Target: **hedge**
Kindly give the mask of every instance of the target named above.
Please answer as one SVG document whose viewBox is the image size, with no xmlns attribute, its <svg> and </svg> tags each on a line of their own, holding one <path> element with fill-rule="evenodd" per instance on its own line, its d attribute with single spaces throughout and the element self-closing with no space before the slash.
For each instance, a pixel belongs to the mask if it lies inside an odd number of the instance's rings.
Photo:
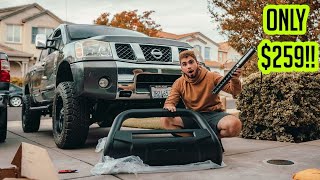
<svg viewBox="0 0 320 180">
<path fill-rule="evenodd" d="M 10 80 L 11 83 L 16 85 L 22 87 L 23 83 L 23 78 L 15 77 L 11 77 Z"/>
<path fill-rule="evenodd" d="M 237 108 L 241 111 L 239 117 L 243 124 L 243 129 L 240 135 L 245 138 L 269 140 L 288 142 L 301 142 L 313 140 L 320 138 L 320 72 L 316 73 L 273 73 L 263 76 L 259 73 L 252 74 L 245 79 L 243 83 L 243 87 L 242 91 L 238 97 L 237 104 Z"/>
</svg>

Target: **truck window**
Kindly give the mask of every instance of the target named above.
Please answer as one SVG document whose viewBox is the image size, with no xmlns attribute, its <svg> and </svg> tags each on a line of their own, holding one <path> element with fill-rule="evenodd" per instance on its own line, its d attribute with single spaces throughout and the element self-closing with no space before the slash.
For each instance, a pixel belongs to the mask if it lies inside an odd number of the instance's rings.
<svg viewBox="0 0 320 180">
<path fill-rule="evenodd" d="M 62 41 L 61 30 L 59 29 L 55 31 L 52 37 L 52 40 L 54 40 L 49 42 L 49 46 L 52 46 L 52 48 L 49 48 L 49 53 L 47 54 L 50 54 L 56 50 L 61 50 L 63 47 L 63 43 Z"/>
</svg>

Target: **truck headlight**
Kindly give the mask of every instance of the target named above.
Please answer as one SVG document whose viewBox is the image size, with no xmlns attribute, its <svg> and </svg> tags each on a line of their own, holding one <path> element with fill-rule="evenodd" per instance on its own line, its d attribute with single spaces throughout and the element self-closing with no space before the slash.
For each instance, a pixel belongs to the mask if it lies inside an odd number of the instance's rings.
<svg viewBox="0 0 320 180">
<path fill-rule="evenodd" d="M 81 40 L 83 41 L 76 42 L 75 45 L 75 53 L 77 58 L 92 57 L 112 57 L 112 53 L 111 51 L 110 44 L 107 42 L 100 41 L 94 40 Z"/>
</svg>

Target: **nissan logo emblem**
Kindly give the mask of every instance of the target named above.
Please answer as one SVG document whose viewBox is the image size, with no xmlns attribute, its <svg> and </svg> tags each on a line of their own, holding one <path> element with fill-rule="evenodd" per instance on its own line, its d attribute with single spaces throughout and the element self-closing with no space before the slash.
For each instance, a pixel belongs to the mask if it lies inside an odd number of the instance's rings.
<svg viewBox="0 0 320 180">
<path fill-rule="evenodd" d="M 154 49 L 151 51 L 151 55 L 156 59 L 160 59 L 163 55 L 163 53 L 158 49 Z"/>
</svg>

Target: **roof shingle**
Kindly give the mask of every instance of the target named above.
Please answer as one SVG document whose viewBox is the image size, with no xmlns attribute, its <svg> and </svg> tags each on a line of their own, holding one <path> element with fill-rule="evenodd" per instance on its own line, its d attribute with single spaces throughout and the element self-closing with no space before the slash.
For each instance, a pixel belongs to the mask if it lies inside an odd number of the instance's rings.
<svg viewBox="0 0 320 180">
<path fill-rule="evenodd" d="M 11 12 L 25 7 L 30 5 L 32 4 L 28 4 L 24 5 L 11 7 L 3 8 L 0 9 L 0 13 L 7 12 Z"/>
<path fill-rule="evenodd" d="M 219 43 L 219 49 L 217 50 L 227 52 L 231 47 L 227 41 L 225 42 L 223 42 Z"/>
<path fill-rule="evenodd" d="M 13 48 L 12 48 L 0 43 L 0 51 L 5 53 L 10 57 L 26 57 L 28 58 L 33 56 L 34 55 L 21 51 L 17 50 Z"/>
<path fill-rule="evenodd" d="M 0 16 L 0 21 L 13 16 L 18 14 L 33 7 L 37 7 L 40 11 L 44 11 L 45 9 L 40 6 L 39 4 L 36 3 L 30 4 L 22 6 L 11 7 L 11 9 L 9 8 L 3 8 L 8 10 L 3 10 L 5 11 L 10 11 L 10 13 L 2 14 L 4 15 Z M 2 10 L 4 9 L 0 9 L 0 11 Z"/>
<path fill-rule="evenodd" d="M 206 61 L 204 62 L 206 66 L 211 67 L 219 68 L 223 68 L 223 64 L 219 63 L 221 62 L 213 61 Z"/>
</svg>

